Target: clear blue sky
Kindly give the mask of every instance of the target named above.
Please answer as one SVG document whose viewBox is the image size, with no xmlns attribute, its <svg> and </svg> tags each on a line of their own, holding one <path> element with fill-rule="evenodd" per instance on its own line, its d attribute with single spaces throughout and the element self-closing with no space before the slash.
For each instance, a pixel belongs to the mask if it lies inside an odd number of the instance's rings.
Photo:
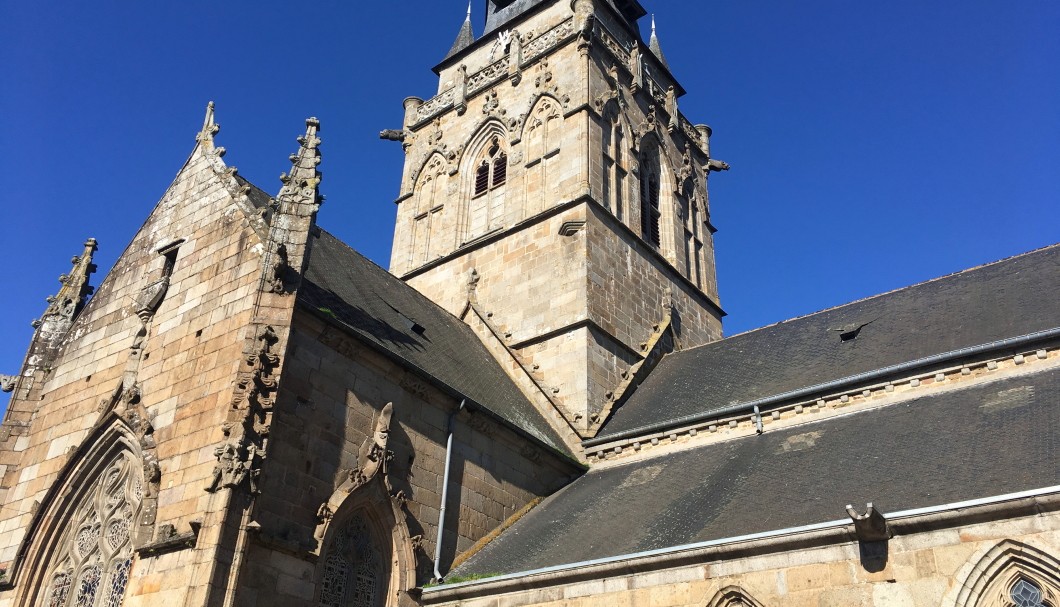
<svg viewBox="0 0 1060 607">
<path fill-rule="evenodd" d="M 689 119 L 714 127 L 713 152 L 734 167 L 710 180 L 722 306 L 729 312 L 725 333 L 732 334 L 1051 244 L 1060 239 L 1060 3 L 1053 0 L 988 1 L 982 0 L 855 2 L 832 0 L 759 0 L 752 2 L 642 0 L 657 17 L 660 40 L 674 73 L 688 91 L 680 106 Z M 382 265 L 387 265 L 402 156 L 400 145 L 376 139 L 379 129 L 400 127 L 404 96 L 430 97 L 437 87 L 430 69 L 449 49 L 464 16 L 464 0 L 412 0 L 404 2 L 2 2 L 0 26 L 0 162 L 5 176 L 0 194 L 0 251 L 4 272 L 0 311 L 0 373 L 17 373 L 37 317 L 87 236 L 100 240 L 98 285 L 191 151 L 207 100 L 216 100 L 226 163 L 274 194 L 307 115 L 321 118 L 325 203 L 318 222 Z M 475 30 L 481 33 L 483 0 L 474 0 Z"/>
</svg>

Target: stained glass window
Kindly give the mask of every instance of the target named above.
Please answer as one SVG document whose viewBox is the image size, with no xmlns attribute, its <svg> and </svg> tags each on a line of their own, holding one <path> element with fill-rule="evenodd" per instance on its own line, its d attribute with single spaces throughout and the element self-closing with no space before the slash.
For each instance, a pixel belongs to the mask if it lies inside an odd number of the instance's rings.
<svg viewBox="0 0 1060 607">
<path fill-rule="evenodd" d="M 71 584 L 71 577 L 69 573 L 65 572 L 56 573 L 52 580 L 51 589 L 47 605 L 49 607 L 65 607 L 70 590 Z"/>
<path fill-rule="evenodd" d="M 345 523 L 331 540 L 324 566 L 319 605 L 323 607 L 377 607 L 384 604 L 387 576 L 383 566 L 384 560 L 365 521 L 359 517 L 354 517 Z"/>
<path fill-rule="evenodd" d="M 71 514 L 61 535 L 49 568 L 50 583 L 45 605 L 52 607 L 120 607 L 124 597 L 132 563 L 131 529 L 140 508 L 143 491 L 142 466 L 131 453 L 125 452 L 116 456 L 95 481 L 86 484 L 86 489 L 77 496 Z"/>
<path fill-rule="evenodd" d="M 1025 578 L 1020 578 L 1010 591 L 1010 598 L 1017 607 L 1043 607 L 1042 597 L 1042 591 L 1037 585 Z"/>
<path fill-rule="evenodd" d="M 75 605 L 78 607 L 93 607 L 100 582 L 100 568 L 97 566 L 91 566 L 83 571 L 78 586 L 78 592 Z"/>
<path fill-rule="evenodd" d="M 115 563 L 110 573 L 106 599 L 104 603 L 105 607 L 120 607 L 123 600 L 132 562 L 130 557 Z"/>
</svg>

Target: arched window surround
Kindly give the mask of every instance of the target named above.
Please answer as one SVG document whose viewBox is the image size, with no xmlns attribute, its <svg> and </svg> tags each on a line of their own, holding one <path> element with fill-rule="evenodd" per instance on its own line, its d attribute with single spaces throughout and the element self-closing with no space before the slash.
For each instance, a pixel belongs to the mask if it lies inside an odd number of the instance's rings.
<svg viewBox="0 0 1060 607">
<path fill-rule="evenodd" d="M 381 585 L 384 594 L 375 605 L 387 606 L 398 605 L 400 596 L 416 585 L 415 557 L 410 536 L 400 507 L 391 496 L 383 474 L 350 491 L 349 480 L 338 488 L 327 503 L 328 516 L 322 531 L 318 536 L 316 586 L 313 605 L 333 605 L 325 600 L 325 583 L 329 573 L 334 573 L 335 556 L 342 556 L 335 552 L 342 535 L 360 522 L 370 535 L 371 542 L 379 552 L 380 575 L 387 579 Z M 353 566 L 348 572 L 354 574 L 357 566 Z M 347 564 L 353 564 L 347 554 Z"/>
<path fill-rule="evenodd" d="M 414 190 L 407 263 L 409 269 L 415 268 L 431 260 L 439 254 L 445 243 L 439 243 L 443 210 L 446 200 L 445 182 L 447 174 L 445 158 L 440 154 L 435 152 L 427 160 L 419 173 Z"/>
<path fill-rule="evenodd" d="M 728 586 L 717 591 L 710 601 L 706 605 L 709 607 L 763 607 L 763 605 L 744 590 L 737 586 Z"/>
<path fill-rule="evenodd" d="M 616 102 L 612 101 L 606 105 L 602 114 L 601 127 L 602 134 L 601 139 L 602 171 L 602 202 L 615 216 L 619 221 L 626 222 L 630 214 L 629 206 L 628 177 L 630 170 L 630 149 L 628 143 L 633 132 Z"/>
<path fill-rule="evenodd" d="M 31 522 L 15 562 L 9 573 L 16 589 L 16 605 L 22 607 L 43 604 L 50 594 L 59 559 L 63 558 L 67 542 L 76 531 L 68 528 L 92 492 L 108 481 L 104 477 L 119 458 L 123 459 L 131 482 L 138 481 L 140 496 L 129 515 L 127 541 L 121 549 L 123 572 L 126 583 L 133 565 L 135 548 L 149 541 L 153 530 L 153 514 L 157 488 L 152 480 L 144 477 L 143 456 L 138 435 L 117 414 L 107 413 L 63 467 Z M 101 563 L 99 586 L 92 605 L 109 605 L 106 595 L 119 554 L 116 550 L 109 556 L 113 562 Z M 79 579 L 71 579 L 65 606 L 74 606 L 77 595 Z M 107 528 L 100 528 L 101 533 L 106 533 Z M 119 594 L 124 593 L 124 583 Z"/>
<path fill-rule="evenodd" d="M 676 262 L 675 247 L 675 235 L 676 195 L 672 168 L 659 139 L 652 133 L 642 139 L 638 148 L 638 174 L 640 182 L 639 193 L 639 214 L 641 236 L 644 241 L 657 249 L 672 263 Z"/>
<path fill-rule="evenodd" d="M 1060 607 L 1060 559 L 1029 544 L 1013 540 L 1003 540 L 995 545 L 982 550 L 965 564 L 957 574 L 958 583 L 949 600 L 942 603 L 948 607 L 1015 607 L 1010 595 L 1013 587 L 1022 580 L 1026 580 L 1042 591 L 1042 605 L 1049 607 Z"/>
<path fill-rule="evenodd" d="M 561 102 L 550 95 L 542 94 L 534 101 L 524 123 L 521 140 L 525 150 L 525 170 L 524 174 L 526 207 L 524 215 L 528 216 L 533 215 L 561 201 L 550 197 L 554 191 L 562 139 L 562 125 L 563 119 Z"/>
<path fill-rule="evenodd" d="M 459 222 L 461 226 L 459 243 L 469 242 L 501 228 L 505 219 L 507 191 L 511 177 L 508 173 L 509 139 L 506 128 L 498 121 L 490 120 L 480 128 L 467 147 L 461 164 L 463 200 Z M 477 187 L 483 175 L 485 179 L 485 188 Z M 482 173 L 483 165 L 487 170 Z"/>
</svg>

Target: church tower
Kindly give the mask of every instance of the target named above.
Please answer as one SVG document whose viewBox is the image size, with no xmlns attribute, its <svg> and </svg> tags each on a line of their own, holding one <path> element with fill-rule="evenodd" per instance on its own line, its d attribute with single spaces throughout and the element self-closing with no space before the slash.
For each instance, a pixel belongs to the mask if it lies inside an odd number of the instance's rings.
<svg viewBox="0 0 1060 607">
<path fill-rule="evenodd" d="M 469 13 L 450 52 L 434 70 L 440 78 L 437 94 L 429 99 L 406 98 L 403 130 L 384 132 L 384 137 L 402 140 L 405 156 L 390 271 L 473 326 L 534 402 L 585 438 L 594 435 L 611 410 L 663 353 L 719 340 L 721 328 L 707 188 L 709 172 L 729 168 L 709 155 L 710 127 L 690 123 L 677 108 L 684 91 L 669 70 L 654 30 L 645 44 L 637 23 L 647 13 L 637 0 L 488 0 L 484 33 L 475 40 Z"/>
</svg>

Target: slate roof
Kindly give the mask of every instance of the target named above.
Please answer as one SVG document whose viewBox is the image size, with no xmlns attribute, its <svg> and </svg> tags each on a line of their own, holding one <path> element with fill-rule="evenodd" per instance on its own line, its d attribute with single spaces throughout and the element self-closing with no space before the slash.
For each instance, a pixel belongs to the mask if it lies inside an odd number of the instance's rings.
<svg viewBox="0 0 1060 607">
<path fill-rule="evenodd" d="M 432 302 L 413 288 L 369 260 L 326 231 L 321 230 L 310 242 L 309 266 L 298 295 L 300 303 L 398 360 L 401 364 L 421 372 L 455 391 L 525 433 L 566 456 L 573 458 L 557 433 L 526 398 L 467 325 Z"/>
<path fill-rule="evenodd" d="M 1060 244 L 735 336 L 711 344 L 666 356 L 624 404 L 617 409 L 598 434 L 599 440 L 622 432 L 635 434 L 639 428 L 739 404 L 937 354 L 1048 329 L 1060 327 L 1060 308 L 1057 291 L 1060 286 Z M 863 325 L 855 339 L 843 342 L 840 332 Z"/>
<path fill-rule="evenodd" d="M 876 409 L 741 438 L 605 468 L 593 469 L 539 505 L 454 571 L 454 575 L 515 573 L 546 567 L 843 519 L 845 504 L 874 503 L 884 514 L 1060 485 L 1057 447 L 1060 441 L 1060 369 L 1055 369 L 918 398 Z"/>
<path fill-rule="evenodd" d="M 443 60 L 450 58 L 474 43 L 474 36 L 472 27 L 469 16 L 463 23 L 453 44 Z"/>
<path fill-rule="evenodd" d="M 487 3 L 486 23 L 483 37 L 500 28 L 510 21 L 525 13 L 529 12 L 538 6 L 549 4 L 556 0 L 515 0 L 499 3 L 492 0 Z M 636 21 L 647 13 L 638 0 L 607 0 L 607 3 L 637 32 Z"/>
</svg>

